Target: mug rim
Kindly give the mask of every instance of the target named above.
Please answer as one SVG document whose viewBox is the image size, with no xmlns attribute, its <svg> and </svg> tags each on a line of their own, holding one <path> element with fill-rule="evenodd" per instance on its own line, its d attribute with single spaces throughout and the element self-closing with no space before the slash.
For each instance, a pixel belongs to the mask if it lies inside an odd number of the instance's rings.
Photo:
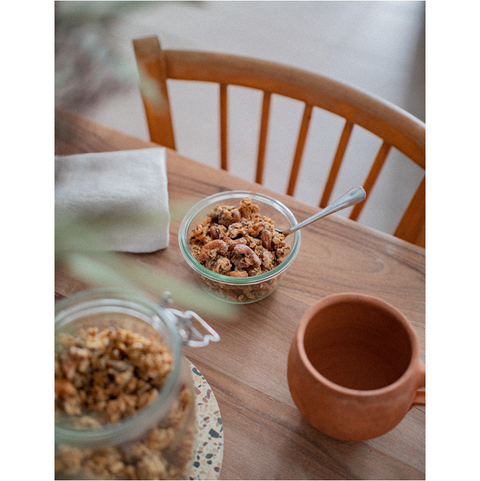
<svg viewBox="0 0 480 481">
<path fill-rule="evenodd" d="M 326 296 L 318 301 L 305 311 L 300 320 L 295 340 L 301 360 L 306 368 L 312 376 L 327 387 L 340 393 L 364 397 L 376 396 L 394 391 L 408 376 L 417 374 L 421 369 L 416 368 L 416 364 L 424 365 L 420 359 L 420 351 L 418 338 L 412 326 L 404 314 L 392 305 L 385 301 L 377 297 L 365 294 L 350 292 L 345 293 L 339 293 Z M 400 321 L 406 332 L 411 342 L 412 351 L 408 365 L 402 375 L 392 383 L 377 389 L 364 390 L 351 388 L 343 386 L 332 381 L 320 373 L 312 364 L 305 350 L 304 341 L 306 328 L 312 318 L 322 309 L 330 305 L 338 303 L 345 300 L 353 301 L 358 300 L 365 301 L 378 306 L 388 311 L 392 314 Z"/>
</svg>

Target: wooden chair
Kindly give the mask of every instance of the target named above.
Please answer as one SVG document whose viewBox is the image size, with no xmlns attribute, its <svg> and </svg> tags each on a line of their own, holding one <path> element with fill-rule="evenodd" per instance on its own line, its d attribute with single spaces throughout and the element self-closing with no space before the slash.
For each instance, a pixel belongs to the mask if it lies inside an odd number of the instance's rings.
<svg viewBox="0 0 480 481">
<path fill-rule="evenodd" d="M 219 84 L 220 106 L 220 134 L 221 168 L 228 169 L 227 152 L 228 140 L 227 131 L 227 85 L 243 86 L 263 91 L 263 100 L 255 182 L 262 183 L 271 98 L 273 93 L 302 101 L 305 105 L 286 194 L 293 195 L 295 189 L 313 107 L 324 109 L 345 118 L 345 122 L 319 206 L 324 207 L 328 204 L 354 125 L 359 125 L 384 140 L 363 185 L 368 195 L 374 185 L 392 147 L 396 148 L 425 171 L 425 124 L 403 110 L 383 100 L 323 76 L 288 66 L 261 60 L 232 55 L 196 51 L 162 50 L 157 36 L 133 40 L 140 79 L 141 91 L 151 140 L 172 149 L 176 147 L 166 79 L 214 82 Z M 425 247 L 425 175 L 393 234 L 409 242 Z M 350 218 L 357 220 L 366 201 L 353 207 Z"/>
</svg>

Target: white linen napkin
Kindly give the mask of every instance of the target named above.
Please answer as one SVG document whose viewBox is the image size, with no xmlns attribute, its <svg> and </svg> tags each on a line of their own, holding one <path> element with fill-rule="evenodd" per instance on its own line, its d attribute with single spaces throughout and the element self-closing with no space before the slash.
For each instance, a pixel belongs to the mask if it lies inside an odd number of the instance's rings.
<svg viewBox="0 0 480 481">
<path fill-rule="evenodd" d="M 93 250 L 100 250 L 144 253 L 166 248 L 169 243 L 169 227 L 170 221 L 166 164 L 166 150 L 162 147 L 145 149 L 98 153 L 91 153 L 63 156 L 55 156 L 55 218 L 58 226 L 70 226 L 73 233 L 66 245 L 62 242 L 62 247 L 75 248 L 75 236 L 86 237 L 94 232 L 89 245 Z M 91 229 L 74 229 L 82 224 L 88 225 Z"/>
</svg>

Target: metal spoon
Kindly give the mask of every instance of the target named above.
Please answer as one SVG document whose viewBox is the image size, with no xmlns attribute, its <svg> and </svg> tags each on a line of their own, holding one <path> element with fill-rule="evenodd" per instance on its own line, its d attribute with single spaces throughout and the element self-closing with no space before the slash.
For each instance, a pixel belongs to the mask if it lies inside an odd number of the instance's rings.
<svg viewBox="0 0 480 481">
<path fill-rule="evenodd" d="M 366 193 L 362 186 L 357 186 L 349 191 L 337 200 L 319 212 L 303 221 L 290 228 L 283 231 L 276 230 L 286 236 L 320 219 L 338 211 L 356 204 L 366 199 Z"/>
</svg>

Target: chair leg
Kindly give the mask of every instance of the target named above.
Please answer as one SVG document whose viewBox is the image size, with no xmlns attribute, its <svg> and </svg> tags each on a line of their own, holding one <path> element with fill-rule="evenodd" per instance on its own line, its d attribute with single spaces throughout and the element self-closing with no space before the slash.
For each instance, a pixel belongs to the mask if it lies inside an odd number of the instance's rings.
<svg viewBox="0 0 480 481">
<path fill-rule="evenodd" d="M 167 69 L 164 55 L 158 37 L 149 37 L 147 38 L 137 39 L 133 41 L 134 49 L 139 72 L 141 94 L 145 110 L 151 142 L 152 141 L 172 149 L 176 150 L 168 92 L 166 83 L 167 75 Z"/>
</svg>

